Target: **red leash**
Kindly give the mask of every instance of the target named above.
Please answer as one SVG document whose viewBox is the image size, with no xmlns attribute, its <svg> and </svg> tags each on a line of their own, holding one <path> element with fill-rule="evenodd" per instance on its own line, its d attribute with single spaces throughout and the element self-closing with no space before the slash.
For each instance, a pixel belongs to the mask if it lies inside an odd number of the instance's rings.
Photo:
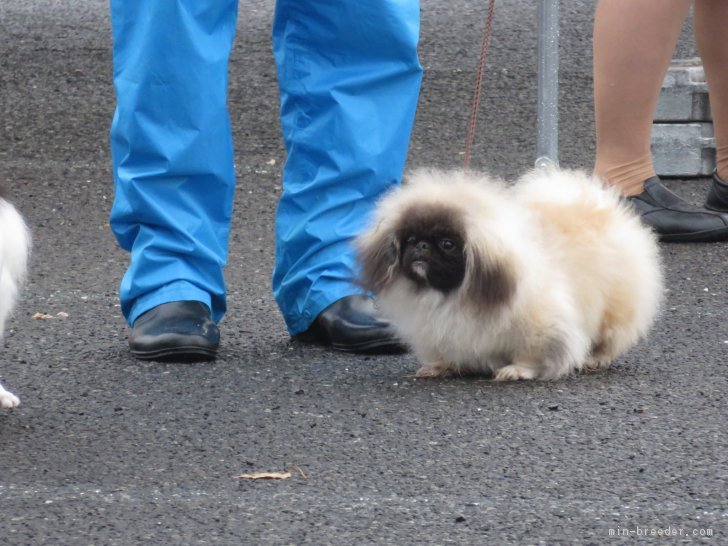
<svg viewBox="0 0 728 546">
<path fill-rule="evenodd" d="M 470 117 L 465 150 L 464 167 L 465 173 L 469 170 L 472 154 L 479 107 L 480 103 L 485 65 L 487 55 L 492 31 L 495 0 L 489 0 L 489 5 L 484 34 L 482 43 L 479 63 L 476 81 L 471 107 Z"/>
</svg>

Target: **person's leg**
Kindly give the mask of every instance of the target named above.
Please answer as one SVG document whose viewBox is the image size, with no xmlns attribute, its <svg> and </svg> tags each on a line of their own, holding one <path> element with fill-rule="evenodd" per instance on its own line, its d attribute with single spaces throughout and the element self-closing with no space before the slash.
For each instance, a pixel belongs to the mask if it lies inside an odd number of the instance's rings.
<svg viewBox="0 0 728 546">
<path fill-rule="evenodd" d="M 695 0 L 694 27 L 696 41 L 703 65 L 708 86 L 714 130 L 716 149 L 717 174 L 724 180 L 728 180 L 728 40 L 725 35 L 728 28 L 728 3 L 724 0 Z"/>
<path fill-rule="evenodd" d="M 111 15 L 114 43 L 114 80 L 117 102 L 111 133 L 115 194 L 110 223 L 119 244 L 131 253 L 131 262 L 121 284 L 122 310 L 130 325 L 146 311 L 169 302 L 198 301 L 210 308 L 215 321 L 219 321 L 225 310 L 225 289 L 222 271 L 226 257 L 234 187 L 232 140 L 226 104 L 228 61 L 236 26 L 237 0 L 218 0 L 211 2 L 196 0 L 111 0 Z"/>
<path fill-rule="evenodd" d="M 694 23 L 695 38 L 702 60 L 708 86 L 713 123 L 716 151 L 716 171 L 706 204 L 710 209 L 728 211 L 728 43 L 725 34 L 728 23 L 728 3 L 723 0 L 697 0 L 695 4 Z"/>
<path fill-rule="evenodd" d="M 660 89 L 685 18 L 692 0 L 600 0 L 597 6 L 594 27 L 594 94 L 597 152 L 594 170 L 597 175 L 616 187 L 625 195 L 635 195 L 642 192 L 644 182 L 655 175 L 651 155 L 651 135 L 654 113 Z"/>
<path fill-rule="evenodd" d="M 283 192 L 277 212 L 276 259 L 273 280 L 274 293 L 291 335 L 304 333 L 319 315 L 334 302 L 363 291 L 353 284 L 357 269 L 352 239 L 362 231 L 378 198 L 401 180 L 420 87 L 421 69 L 417 54 L 419 27 L 419 0 L 344 0 L 337 2 L 318 0 L 277 0 L 273 37 L 281 100 L 281 125 L 288 155 L 283 174 Z"/>
<path fill-rule="evenodd" d="M 594 29 L 594 91 L 597 150 L 594 173 L 627 197 L 644 224 L 652 228 L 664 242 L 708 242 L 728 239 L 728 216 L 688 203 L 665 187 L 655 173 L 651 155 L 651 135 L 654 113 L 661 86 L 685 17 L 692 0 L 600 0 L 597 7 Z"/>
</svg>

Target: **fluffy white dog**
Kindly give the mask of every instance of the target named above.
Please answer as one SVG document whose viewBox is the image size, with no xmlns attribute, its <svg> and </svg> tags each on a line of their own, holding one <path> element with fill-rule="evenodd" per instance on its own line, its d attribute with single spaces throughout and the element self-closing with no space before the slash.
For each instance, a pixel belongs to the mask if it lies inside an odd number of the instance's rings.
<svg viewBox="0 0 728 546">
<path fill-rule="evenodd" d="M 431 377 L 473 373 L 492 374 L 496 380 L 556 379 L 578 369 L 603 369 L 646 334 L 656 315 L 663 290 L 658 247 L 654 236 L 615 192 L 583 172 L 552 169 L 532 171 L 511 188 L 482 175 L 426 170 L 413 173 L 405 185 L 382 198 L 370 228 L 358 240 L 363 286 L 377 293 L 380 308 L 423 363 L 416 376 Z"/>
<path fill-rule="evenodd" d="M 6 321 L 16 304 L 20 288 L 25 277 L 30 246 L 30 236 L 27 226 L 20 215 L 10 202 L 6 200 L 2 187 L 0 187 L 0 340 L 3 336 Z M 19 405 L 19 399 L 0 385 L 0 408 L 11 408 Z"/>
</svg>

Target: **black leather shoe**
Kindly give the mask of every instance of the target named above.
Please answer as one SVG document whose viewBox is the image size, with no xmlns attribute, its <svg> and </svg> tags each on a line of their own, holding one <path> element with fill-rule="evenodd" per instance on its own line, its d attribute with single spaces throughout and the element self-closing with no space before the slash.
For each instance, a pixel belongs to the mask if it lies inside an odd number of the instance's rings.
<svg viewBox="0 0 728 546">
<path fill-rule="evenodd" d="M 708 209 L 719 212 L 728 213 L 728 183 L 723 180 L 714 171 L 712 179 L 712 183 L 706 199 L 705 206 Z"/>
<path fill-rule="evenodd" d="M 340 351 L 363 354 L 399 354 L 407 351 L 406 347 L 397 339 L 389 323 L 381 317 L 372 298 L 364 295 L 354 295 L 340 299 L 321 312 L 307 331 L 297 336 L 297 340 L 325 345 Z"/>
<path fill-rule="evenodd" d="M 220 337 L 217 325 L 212 321 L 209 308 L 203 303 L 196 301 L 178 301 L 159 305 L 142 314 L 135 320 L 128 340 L 131 352 L 137 358 L 143 360 L 176 361 L 196 361 L 213 360 L 216 355 Z"/>
<path fill-rule="evenodd" d="M 650 226 L 658 235 L 660 240 L 666 242 L 712 242 L 728 240 L 728 215 L 708 210 L 688 203 L 662 185 L 660 179 L 656 176 L 646 180 L 643 193 L 626 198 L 632 205 L 644 224 Z"/>
</svg>

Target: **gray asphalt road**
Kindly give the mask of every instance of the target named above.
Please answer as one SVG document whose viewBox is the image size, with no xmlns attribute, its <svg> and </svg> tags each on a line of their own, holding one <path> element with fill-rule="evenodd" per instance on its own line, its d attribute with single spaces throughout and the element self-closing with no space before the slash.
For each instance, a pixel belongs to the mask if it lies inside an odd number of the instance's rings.
<svg viewBox="0 0 728 546">
<path fill-rule="evenodd" d="M 113 106 L 108 9 L 103 0 L 22 0 L 0 3 L 0 176 L 11 188 L 34 230 L 35 249 L 29 286 L 3 346 L 1 377 L 24 401 L 16 411 L 0 413 L 0 544 L 606 544 L 620 532 L 625 542 L 646 543 L 645 533 L 681 529 L 674 541 L 728 543 L 727 343 L 726 245 L 662 246 L 668 288 L 663 313 L 651 336 L 604 374 L 579 376 L 552 383 L 495 384 L 481 379 L 425 381 L 410 378 L 417 365 L 412 356 L 377 358 L 349 357 L 295 344 L 288 339 L 270 293 L 274 209 L 279 192 L 283 153 L 276 116 L 277 98 L 269 41 L 272 1 L 241 1 L 239 31 L 231 66 L 230 98 L 239 181 L 229 267 L 230 311 L 223 322 L 222 356 L 212 365 L 139 364 L 128 354 L 115 291 L 127 258 L 116 247 L 106 223 L 112 194 L 107 135 Z M 485 2 L 423 0 L 422 57 L 426 73 L 410 156 L 410 166 L 460 164 Z M 474 164 L 503 176 L 515 176 L 533 164 L 535 133 L 535 2 L 499 0 Z M 590 84 L 592 1 L 562 2 L 561 149 L 565 166 L 590 167 L 594 150 Z M 698 203 L 705 197 L 706 181 L 675 181 L 671 186 Z M 237 481 L 239 473 L 293 470 L 291 478 L 279 481 Z M 678 55 L 695 54 L 687 31 Z M 55 317 L 34 321 L 35 312 Z M 699 537 L 711 529 L 713 540 Z"/>
</svg>

